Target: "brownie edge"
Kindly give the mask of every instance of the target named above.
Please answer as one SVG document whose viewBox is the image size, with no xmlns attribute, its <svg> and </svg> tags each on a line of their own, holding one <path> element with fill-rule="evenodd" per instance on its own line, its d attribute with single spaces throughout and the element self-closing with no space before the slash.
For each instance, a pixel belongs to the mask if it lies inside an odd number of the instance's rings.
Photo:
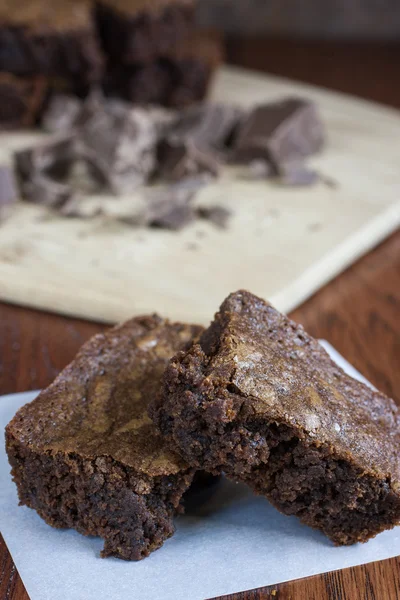
<svg viewBox="0 0 400 600">
<path fill-rule="evenodd" d="M 215 473 L 223 472 L 234 480 L 246 483 L 257 493 L 264 495 L 284 514 L 298 516 L 304 523 L 325 533 L 335 544 L 344 545 L 365 541 L 400 522 L 400 469 L 399 465 L 400 425 L 399 409 L 392 400 L 350 377 L 332 361 L 323 348 L 299 326 L 277 311 L 268 303 L 243 290 L 228 296 L 210 327 L 189 350 L 178 354 L 170 363 L 164 375 L 162 395 L 151 408 L 151 416 L 168 442 L 191 466 Z"/>
<path fill-rule="evenodd" d="M 202 329 L 196 326 L 169 323 L 156 316 L 137 318 L 93 338 L 85 344 L 72 363 L 32 402 L 21 408 L 6 428 L 6 448 L 21 504 L 34 509 L 50 525 L 57 528 L 73 528 L 82 534 L 98 536 L 104 539 L 103 557 L 112 556 L 128 560 L 140 560 L 162 545 L 174 532 L 173 517 L 179 510 L 182 497 L 191 484 L 195 471 L 176 454 L 169 450 L 147 415 L 148 404 L 158 394 L 162 374 L 169 358 L 178 351 L 188 346 Z"/>
</svg>

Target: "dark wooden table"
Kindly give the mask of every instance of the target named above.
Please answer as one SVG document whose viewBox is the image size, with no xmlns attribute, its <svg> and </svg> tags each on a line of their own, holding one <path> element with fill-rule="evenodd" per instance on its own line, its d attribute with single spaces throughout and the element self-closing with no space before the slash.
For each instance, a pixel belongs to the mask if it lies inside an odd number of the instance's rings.
<svg viewBox="0 0 400 600">
<path fill-rule="evenodd" d="M 347 359 L 379 388 L 400 402 L 400 231 L 386 241 L 321 290 L 291 315 L 308 329 L 312 335 L 329 340 Z M 233 63 L 310 82 L 379 101 L 400 108 L 400 45 L 337 44 L 329 43 L 229 39 L 228 44 L 228 60 Z M 47 385 L 72 358 L 82 343 L 92 335 L 104 329 L 102 325 L 7 305 L 0 303 L 0 394 L 37 389 Z M 400 557 L 359 567 L 227 597 L 231 600 L 258 600 L 270 598 L 277 600 L 400 600 Z M 0 600 L 27 600 L 28 596 L 3 541 L 0 536 Z"/>
</svg>

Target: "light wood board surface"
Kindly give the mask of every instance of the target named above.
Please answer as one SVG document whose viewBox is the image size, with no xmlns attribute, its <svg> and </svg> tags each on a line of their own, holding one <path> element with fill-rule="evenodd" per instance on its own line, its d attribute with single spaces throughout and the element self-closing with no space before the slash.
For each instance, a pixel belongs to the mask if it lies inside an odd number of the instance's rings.
<svg viewBox="0 0 400 600">
<path fill-rule="evenodd" d="M 20 304 L 100 321 L 115 322 L 134 315 L 156 311 L 173 319 L 208 323 L 223 298 L 231 291 L 244 287 L 268 299 L 282 311 L 289 311 L 400 225 L 400 113 L 385 107 L 290 81 L 225 67 L 218 73 L 212 93 L 212 99 L 234 102 L 245 106 L 291 94 L 304 95 L 316 100 L 327 129 L 327 148 L 308 163 L 337 184 L 332 187 L 323 182 L 308 188 L 285 188 L 267 181 L 244 180 L 236 169 L 226 168 L 219 180 L 202 189 L 196 198 L 198 205 L 225 205 L 234 212 L 226 231 L 200 220 L 180 233 L 136 228 L 108 219 L 67 219 L 48 214 L 45 208 L 20 203 L 12 216 L 0 226 L 0 299 Z M 38 134 L 0 135 L 0 161 L 10 160 L 13 150 L 37 139 Z"/>
</svg>

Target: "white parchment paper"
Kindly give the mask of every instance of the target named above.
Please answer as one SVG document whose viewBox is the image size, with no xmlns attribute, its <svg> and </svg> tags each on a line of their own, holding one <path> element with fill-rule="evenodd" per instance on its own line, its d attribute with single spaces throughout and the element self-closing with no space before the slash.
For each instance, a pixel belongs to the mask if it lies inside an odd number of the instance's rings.
<svg viewBox="0 0 400 600">
<path fill-rule="evenodd" d="M 55 530 L 46 525 L 32 509 L 18 506 L 16 489 L 10 478 L 8 462 L 2 445 L 0 455 L 0 528 L 29 594 L 32 600 L 110 600 L 126 598 L 138 600 L 198 600 L 241 591 L 400 555 L 400 527 L 381 534 L 366 544 L 349 547 L 335 548 L 323 535 L 300 524 L 296 518 L 282 516 L 264 499 L 253 495 L 246 487 L 225 481 L 218 485 L 210 499 L 176 520 L 177 532 L 161 549 L 139 563 L 131 563 L 113 559 L 99 559 L 102 540 L 84 537 L 73 531 Z M 34 398 L 35 392 L 0 397 L 0 426 L 2 430 L 19 407 Z M 336 362 L 353 376 L 361 377 L 333 348 L 325 343 L 326 347 Z"/>
</svg>

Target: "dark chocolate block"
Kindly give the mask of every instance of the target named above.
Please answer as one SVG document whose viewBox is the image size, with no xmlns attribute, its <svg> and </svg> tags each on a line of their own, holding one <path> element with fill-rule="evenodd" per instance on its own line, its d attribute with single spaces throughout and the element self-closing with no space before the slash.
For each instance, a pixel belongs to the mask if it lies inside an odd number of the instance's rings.
<svg viewBox="0 0 400 600">
<path fill-rule="evenodd" d="M 239 128 L 234 145 L 234 159 L 240 162 L 249 162 L 256 159 L 263 159 L 269 161 L 278 173 L 285 164 L 301 160 L 321 149 L 324 142 L 324 130 L 314 103 L 300 98 L 289 98 L 279 102 L 262 105 L 251 111 Z"/>
<path fill-rule="evenodd" d="M 183 43 L 192 31 L 194 19 L 194 0 L 97 0 L 97 19 L 104 50 L 113 62 L 121 63 L 125 65 L 135 65 L 152 62 L 162 57 L 167 56 Z"/>
<path fill-rule="evenodd" d="M 8 73 L 0 72 L 0 129 L 12 129 L 28 127 L 34 125 L 39 117 L 44 104 L 47 90 L 47 82 L 42 76 L 26 78 L 18 77 Z"/>
<path fill-rule="evenodd" d="M 14 156 L 15 170 L 18 176 L 21 190 L 24 199 L 31 202 L 57 208 L 61 207 L 65 202 L 73 197 L 75 192 L 66 180 L 74 163 L 75 159 L 77 140 L 75 134 L 71 133 L 57 136 L 39 145 L 16 152 Z"/>
<path fill-rule="evenodd" d="M 269 304 L 246 291 L 233 293 L 224 303 L 211 326 L 187 352 L 180 353 L 172 360 L 165 373 L 163 394 L 150 413 L 171 447 L 177 449 L 188 463 L 214 473 L 225 472 L 230 478 L 247 483 L 256 492 L 264 495 L 284 514 L 297 516 L 306 524 L 322 531 L 337 544 L 363 542 L 400 522 L 400 412 L 393 401 L 350 377 L 332 361 L 323 348 L 299 326 L 281 314 Z"/>
<path fill-rule="evenodd" d="M 159 392 L 161 376 L 171 355 L 187 346 L 202 329 L 195 326 L 168 323 L 155 315 L 135 319 L 95 337 L 85 344 L 75 359 L 37 399 L 21 408 L 6 429 L 6 446 L 21 504 L 31 507 L 51 526 L 59 528 L 73 528 L 82 534 L 100 536 L 105 541 L 102 557 L 113 556 L 129 560 L 139 560 L 161 546 L 174 532 L 173 517 L 179 508 L 182 496 L 192 481 L 194 470 L 167 448 L 147 415 L 147 405 Z"/>
<path fill-rule="evenodd" d="M 102 58 L 94 25 L 91 2 L 84 0 L 66 0 L 51 2 L 43 0 L 16 0 L 12 2 L 0 0 L 0 69 L 12 73 L 25 76 L 42 74 L 73 79 L 75 83 L 83 86 L 98 81 L 102 72 Z"/>
<path fill-rule="evenodd" d="M 205 103 L 188 108 L 181 112 L 178 119 L 167 131 L 159 150 L 159 172 L 161 177 L 171 180 L 179 180 L 186 176 L 190 176 L 201 173 L 206 173 L 217 176 L 224 157 L 224 152 L 226 144 L 239 120 L 241 112 L 233 106 L 219 104 Z"/>
<path fill-rule="evenodd" d="M 196 36 L 168 58 L 157 60 L 147 65 L 138 67 L 126 67 L 122 65 L 113 66 L 109 69 L 105 79 L 104 86 L 105 92 L 109 95 L 115 95 L 137 104 L 159 104 L 172 107 L 184 107 L 204 99 L 212 76 L 222 57 L 222 46 L 219 38 L 207 36 Z"/>
<path fill-rule="evenodd" d="M 160 157 L 159 174 L 162 178 L 171 181 L 179 181 L 186 177 L 192 177 L 197 175 L 206 174 L 217 177 L 220 170 L 220 164 L 216 155 L 206 149 L 201 149 L 189 141 L 175 145 L 171 145 L 166 142 L 162 145 L 159 153 Z"/>
<path fill-rule="evenodd" d="M 156 167 L 156 162 L 158 135 L 158 124 L 151 112 L 139 107 L 116 111 L 110 110 L 108 106 L 103 106 L 88 114 L 80 129 L 80 137 L 83 148 L 83 155 L 90 166 L 91 172 L 100 183 L 117 195 L 131 192 L 139 186 L 147 182 Z"/>
</svg>

